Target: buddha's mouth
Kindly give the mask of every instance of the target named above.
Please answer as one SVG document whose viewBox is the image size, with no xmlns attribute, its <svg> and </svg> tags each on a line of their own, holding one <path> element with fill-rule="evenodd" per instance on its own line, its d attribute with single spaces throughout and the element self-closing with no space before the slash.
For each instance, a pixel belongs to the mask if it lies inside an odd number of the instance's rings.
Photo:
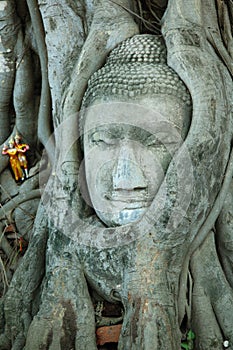
<svg viewBox="0 0 233 350">
<path fill-rule="evenodd" d="M 128 203 L 124 203 L 122 201 L 122 204 L 124 204 L 122 211 L 123 210 L 132 210 L 146 208 L 148 207 L 150 203 L 146 202 L 140 202 Z"/>
<path fill-rule="evenodd" d="M 104 195 L 104 198 L 110 201 L 115 202 L 121 204 L 124 208 L 125 209 L 135 209 L 144 207 L 148 207 L 151 203 L 153 199 L 149 197 L 147 193 L 134 193 L 134 191 L 124 191 L 124 193 L 113 192 L 111 195 L 107 194 Z"/>
</svg>

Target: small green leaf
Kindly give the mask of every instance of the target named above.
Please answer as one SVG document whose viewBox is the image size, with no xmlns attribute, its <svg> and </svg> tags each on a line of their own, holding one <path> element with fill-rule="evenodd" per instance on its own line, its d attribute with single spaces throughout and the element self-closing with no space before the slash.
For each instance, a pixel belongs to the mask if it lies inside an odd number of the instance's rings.
<svg viewBox="0 0 233 350">
<path fill-rule="evenodd" d="M 187 340 L 194 340 L 195 339 L 195 335 L 193 331 L 191 330 L 190 329 L 187 335 Z"/>
<path fill-rule="evenodd" d="M 189 330 L 186 337 L 186 341 L 185 341 L 181 343 L 181 348 L 185 349 L 186 350 L 192 350 L 194 349 L 194 345 L 193 341 L 195 338 L 195 333 L 191 330 Z"/>
</svg>

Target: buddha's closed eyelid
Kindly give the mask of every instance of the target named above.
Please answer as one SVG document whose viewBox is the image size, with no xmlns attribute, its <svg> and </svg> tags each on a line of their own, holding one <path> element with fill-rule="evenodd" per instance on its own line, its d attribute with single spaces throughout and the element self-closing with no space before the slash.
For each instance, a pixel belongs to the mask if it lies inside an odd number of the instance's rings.
<svg viewBox="0 0 233 350">
<path fill-rule="evenodd" d="M 118 141 L 119 140 L 110 133 L 102 132 L 95 132 L 89 137 L 89 142 L 90 140 L 91 144 L 98 145 L 115 145 Z"/>
<path fill-rule="evenodd" d="M 144 145 L 147 147 L 153 147 L 151 146 L 158 147 L 163 145 L 163 144 L 160 140 L 153 135 L 151 136 L 150 136 L 144 141 Z"/>
</svg>

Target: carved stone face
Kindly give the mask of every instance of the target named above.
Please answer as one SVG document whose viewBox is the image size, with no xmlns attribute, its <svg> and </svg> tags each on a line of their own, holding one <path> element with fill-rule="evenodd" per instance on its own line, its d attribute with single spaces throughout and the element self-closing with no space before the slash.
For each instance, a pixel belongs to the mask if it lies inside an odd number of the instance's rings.
<svg viewBox="0 0 233 350">
<path fill-rule="evenodd" d="M 153 99 L 141 97 L 130 103 L 113 100 L 106 102 L 98 100 L 93 106 L 89 108 L 85 116 L 84 133 L 83 137 L 86 180 L 90 198 L 94 209 L 99 218 L 108 226 L 115 226 L 128 224 L 139 220 L 147 210 L 159 189 L 173 155 L 179 148 L 187 132 L 190 121 L 190 112 L 183 102 L 171 96 L 165 95 L 156 95 Z"/>
</svg>

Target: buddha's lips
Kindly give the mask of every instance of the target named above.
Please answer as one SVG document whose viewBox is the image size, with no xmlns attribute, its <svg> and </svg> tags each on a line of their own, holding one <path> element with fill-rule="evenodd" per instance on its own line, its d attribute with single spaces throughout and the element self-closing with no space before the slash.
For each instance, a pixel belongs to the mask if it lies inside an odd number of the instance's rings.
<svg viewBox="0 0 233 350">
<path fill-rule="evenodd" d="M 108 200 L 121 204 L 124 208 L 125 209 L 135 209 L 144 207 L 148 207 L 151 203 L 152 201 L 153 200 L 145 195 L 141 195 L 136 197 L 130 196 L 124 196 L 117 194 L 113 194 L 111 195 L 105 195 L 104 197 Z"/>
<path fill-rule="evenodd" d="M 148 207 L 150 203 L 146 202 L 137 202 L 131 203 L 121 202 L 123 207 L 122 210 L 135 209 L 140 209 Z"/>
</svg>

